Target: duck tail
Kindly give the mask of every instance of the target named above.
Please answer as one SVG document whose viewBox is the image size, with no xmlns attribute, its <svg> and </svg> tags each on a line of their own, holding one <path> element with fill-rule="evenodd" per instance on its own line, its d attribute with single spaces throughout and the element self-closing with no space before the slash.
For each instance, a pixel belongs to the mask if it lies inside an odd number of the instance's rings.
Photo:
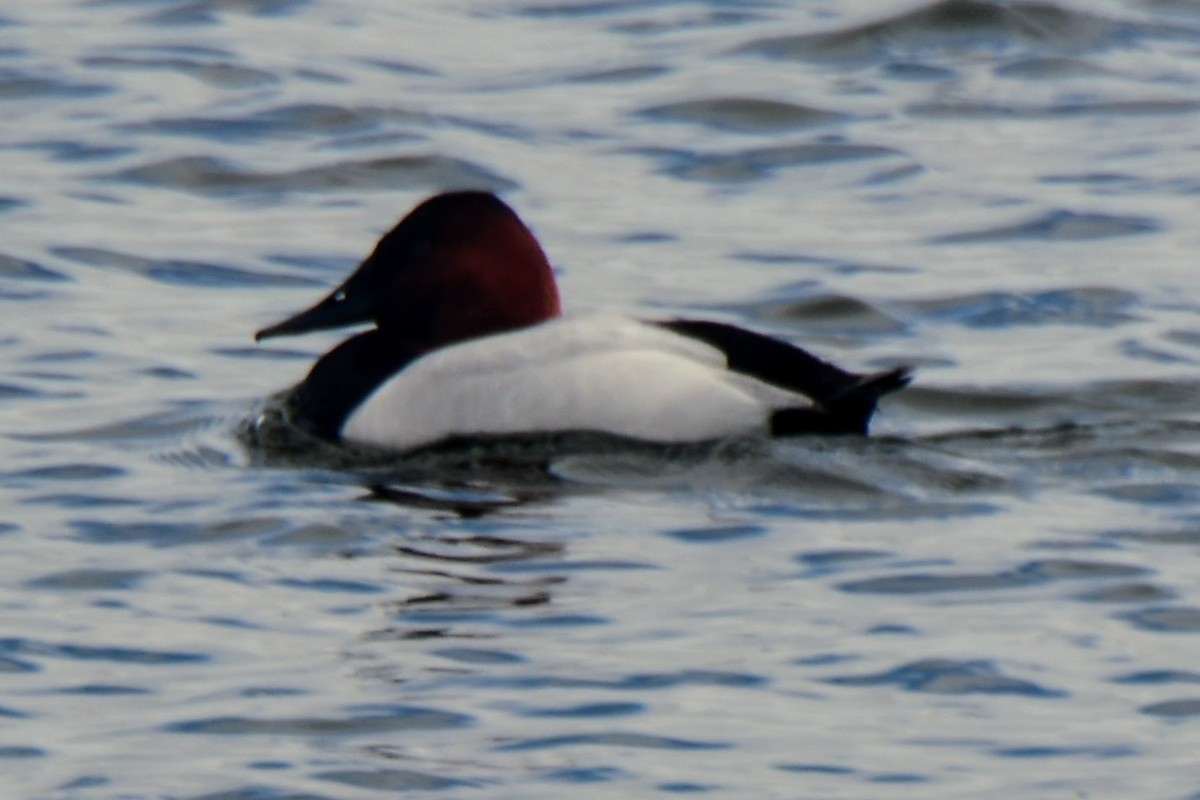
<svg viewBox="0 0 1200 800">
<path fill-rule="evenodd" d="M 866 434 L 879 398 L 910 385 L 913 376 L 911 368 L 903 366 L 886 371 L 864 375 L 834 394 L 824 397 L 817 407 L 781 409 L 773 414 L 771 420 L 771 433 L 777 436 L 818 433 L 831 434 Z"/>
</svg>

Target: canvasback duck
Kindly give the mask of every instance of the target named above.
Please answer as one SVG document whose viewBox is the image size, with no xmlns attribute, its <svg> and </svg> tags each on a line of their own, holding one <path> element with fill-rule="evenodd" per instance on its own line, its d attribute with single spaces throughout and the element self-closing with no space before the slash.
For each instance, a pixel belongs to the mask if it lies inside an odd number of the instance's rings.
<svg viewBox="0 0 1200 800">
<path fill-rule="evenodd" d="M 320 358 L 290 396 L 302 424 L 325 437 L 403 452 L 460 437 L 576 432 L 596 432 L 660 443 L 701 442 L 748 434 L 865 433 L 879 397 L 909 384 L 909 370 L 903 367 L 865 376 L 844 371 L 784 341 L 721 322 L 685 319 L 650 322 L 608 315 L 564 317 L 551 267 L 538 241 L 512 209 L 494 195 L 480 190 L 444 193 L 423 201 L 380 240 L 371 254 L 340 286 L 313 307 L 257 332 L 256 340 L 365 323 L 375 326 L 348 339 Z"/>
</svg>

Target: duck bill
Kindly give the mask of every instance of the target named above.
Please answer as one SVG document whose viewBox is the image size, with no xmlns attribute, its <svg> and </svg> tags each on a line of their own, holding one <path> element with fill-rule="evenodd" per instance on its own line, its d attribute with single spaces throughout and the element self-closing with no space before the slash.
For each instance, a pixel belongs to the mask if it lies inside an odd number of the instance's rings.
<svg viewBox="0 0 1200 800">
<path fill-rule="evenodd" d="M 282 336 L 294 335 L 370 322 L 374 320 L 374 304 L 370 292 L 363 291 L 363 287 L 353 285 L 357 273 L 322 300 L 313 306 L 279 322 L 256 332 L 255 341 Z"/>
</svg>

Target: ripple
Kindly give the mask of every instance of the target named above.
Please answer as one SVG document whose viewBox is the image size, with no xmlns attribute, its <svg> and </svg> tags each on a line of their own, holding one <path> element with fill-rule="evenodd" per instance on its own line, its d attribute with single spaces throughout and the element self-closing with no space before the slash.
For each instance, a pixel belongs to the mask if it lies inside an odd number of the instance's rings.
<svg viewBox="0 0 1200 800">
<path fill-rule="evenodd" d="M 648 16 L 633 20 L 612 25 L 610 29 L 621 33 L 644 36 L 652 36 L 675 33 L 681 30 L 689 30 L 701 28 L 716 28 L 727 26 L 739 25 L 758 20 L 760 16 L 754 13 L 729 10 L 715 10 L 711 11 L 697 11 L 681 17 L 666 19 Z"/>
<path fill-rule="evenodd" d="M 229 716 L 179 722 L 165 726 L 164 730 L 174 733 L 217 735 L 326 736 L 360 735 L 410 731 L 445 730 L 469 726 L 473 720 L 469 716 L 435 709 L 409 706 L 374 706 L 352 707 L 346 716 L 332 717 L 301 717 L 279 718 Z"/>
<path fill-rule="evenodd" d="M 33 353 L 21 359 L 22 363 L 35 364 L 70 364 L 97 360 L 101 355 L 98 351 L 87 349 L 72 349 L 70 350 L 53 350 Z M 72 379 L 65 376 L 64 379 Z"/>
<path fill-rule="evenodd" d="M 541 775 L 545 780 L 575 784 L 585 784 L 609 782 L 627 777 L 627 773 L 617 767 L 601 766 L 599 767 L 572 767 L 552 770 Z"/>
<path fill-rule="evenodd" d="M 541 576 L 528 580 L 517 580 L 489 576 L 457 574 L 441 570 L 408 569 L 410 573 L 435 579 L 435 584 L 429 588 L 422 589 L 395 604 L 397 610 L 410 615 L 416 613 L 424 615 L 510 608 L 529 608 L 548 604 L 551 599 L 550 589 L 566 580 L 559 576 Z M 455 563 L 482 564 L 493 564 L 533 557 L 536 550 L 526 551 L 529 555 L 523 554 L 521 550 L 488 552 L 481 554 L 445 554 L 435 551 L 404 547 L 397 550 L 407 556 Z"/>
<path fill-rule="evenodd" d="M 151 259 L 99 248 L 61 246 L 52 248 L 51 252 L 60 257 L 87 266 L 135 274 L 164 284 L 208 288 L 242 289 L 246 288 L 305 287 L 319 286 L 322 282 L 312 279 L 283 274 L 255 272 L 217 264 L 170 259 L 166 260 Z"/>
<path fill-rule="evenodd" d="M 412 155 L 360 161 L 344 161 L 322 166 L 282 172 L 256 172 L 240 168 L 228 162 L 205 156 L 175 158 L 125 170 L 113 175 L 97 176 L 102 181 L 116 179 L 151 186 L 221 197 L 237 194 L 344 191 L 349 190 L 463 189 L 468 188 L 498 191 L 516 188 L 516 184 L 472 162 L 438 155 Z"/>
<path fill-rule="evenodd" d="M 645 704 L 634 702 L 607 702 L 605 703 L 589 703 L 580 705 L 552 708 L 525 709 L 521 711 L 521 715 L 536 718 L 542 717 L 553 718 L 603 718 L 643 713 L 646 709 Z"/>
<path fill-rule="evenodd" d="M 686 739 L 627 732 L 606 732 L 598 733 L 573 734 L 553 737 L 526 739 L 500 745 L 497 749 L 504 751 L 518 751 L 556 749 L 565 747 L 596 746 L 660 750 L 705 750 L 724 749 L 730 747 L 729 743 Z"/>
<path fill-rule="evenodd" d="M 142 523 L 122 523 L 95 521 L 85 521 L 81 520 L 70 524 L 82 540 L 110 544 L 118 542 L 154 541 L 160 542 L 185 540 L 192 535 L 193 525 L 146 522 Z"/>
<path fill-rule="evenodd" d="M 70 163 L 106 161 L 116 159 L 136 152 L 135 148 L 124 146 L 98 145 L 94 143 L 71 140 L 43 140 L 20 145 L 20 149 L 33 151 L 48 152 L 55 161 Z"/>
<path fill-rule="evenodd" d="M 502 651 L 477 648 L 457 647 L 432 651 L 433 655 L 453 661 L 465 664 L 478 665 L 490 665 L 523 663 L 526 659 L 518 654 Z"/>
<path fill-rule="evenodd" d="M 1152 607 L 1120 615 L 1139 629 L 1161 633 L 1200 633 L 1200 608 L 1190 607 Z"/>
<path fill-rule="evenodd" d="M 841 590 L 852 593 L 912 595 L 964 591 L 985 591 L 1026 587 L 1045 582 L 1040 576 L 1013 572 L 938 575 L 921 573 L 901 575 L 894 575 L 848 582 L 838 585 Z"/>
<path fill-rule="evenodd" d="M 1038 575 L 1050 580 L 1064 579 L 1119 578 L 1143 575 L 1151 572 L 1147 568 L 1125 564 L 1108 562 L 1086 561 L 1074 559 L 1051 559 L 1030 562 L 1021 566 L 1021 571 Z"/>
<path fill-rule="evenodd" d="M 828 764 L 804 763 L 784 763 L 775 765 L 775 769 L 784 771 L 817 775 L 833 775 L 838 776 L 854 774 L 858 771 L 851 767 Z"/>
<path fill-rule="evenodd" d="M 61 572 L 51 573 L 28 581 L 26 587 L 37 589 L 76 590 L 124 590 L 133 588 L 150 573 L 139 570 L 123 570 L 92 568 L 82 568 Z"/>
<path fill-rule="evenodd" d="M 1112 586 L 1090 591 L 1076 596 L 1077 600 L 1096 603 L 1140 603 L 1165 601 L 1173 599 L 1177 596 L 1176 592 L 1153 584 L 1136 582 L 1134 583 L 1123 583 Z"/>
<path fill-rule="evenodd" d="M 966 52 L 1003 53 L 1014 50 L 1062 53 L 1092 52 L 1111 47 L 1129 47 L 1142 38 L 1164 38 L 1200 41 L 1200 33 L 1182 26 L 1160 26 L 1141 22 L 1123 21 L 1043 2 L 993 2 L 989 0 L 939 0 L 881 20 L 820 33 L 762 38 L 741 46 L 735 52 L 757 54 L 775 58 L 823 61 L 862 62 L 899 54 L 952 55 Z"/>
<path fill-rule="evenodd" d="M 798 554 L 793 558 L 798 562 L 806 567 L 805 577 L 822 577 L 855 568 L 862 562 L 886 557 L 891 554 L 885 551 L 867 550 L 821 550 Z"/>
<path fill-rule="evenodd" d="M 0 69 L 0 101 L 24 101 L 37 99 L 56 100 L 72 100 L 88 98 L 112 92 L 112 87 L 100 84 L 80 83 L 24 73 L 11 69 Z"/>
<path fill-rule="evenodd" d="M 311 3 L 311 0 L 237 0 L 233 3 L 228 0 L 187 0 L 168 9 L 143 16 L 143 21 L 161 25 L 206 25 L 219 23 L 225 14 L 238 13 L 258 17 L 273 17 L 291 14 Z"/>
<path fill-rule="evenodd" d="M 663 65 L 648 64 L 618 67 L 584 72 L 570 76 L 567 80 L 573 83 L 621 83 L 654 79 L 670 73 L 672 69 Z"/>
<path fill-rule="evenodd" d="M 999 77 L 1027 80 L 1058 80 L 1085 77 L 1096 77 L 1108 74 L 1107 70 L 1084 59 L 1070 57 L 1049 56 L 1024 58 L 998 66 L 993 72 Z"/>
<path fill-rule="evenodd" d="M 1187 698 L 1160 702 L 1147 705 L 1139 709 L 1143 714 L 1167 718 L 1180 718 L 1200 716 L 1200 698 Z"/>
<path fill-rule="evenodd" d="M 663 531 L 663 535 L 685 542 L 701 544 L 723 543 L 729 541 L 761 536 L 767 533 L 768 527 L 761 525 L 715 525 L 706 527 L 669 530 Z"/>
<path fill-rule="evenodd" d="M 187 447 L 156 453 L 154 457 L 157 462 L 175 467 L 190 469 L 205 469 L 230 467 L 235 465 L 235 460 L 231 453 L 200 445 Z"/>
<path fill-rule="evenodd" d="M 472 535 L 464 537 L 428 537 L 419 544 L 396 546 L 396 551 L 407 556 L 423 558 L 453 563 L 494 564 L 502 562 L 521 561 L 533 558 L 554 557 L 560 556 L 565 546 L 558 542 L 529 541 L 505 537 Z"/>
<path fill-rule="evenodd" d="M 49 754 L 41 748 L 28 746 L 0 746 L 0 759 L 15 759 L 38 758 L 44 757 Z"/>
<path fill-rule="evenodd" d="M 679 687 L 700 686 L 751 689 L 760 688 L 768 682 L 763 676 L 747 673 L 687 669 L 668 673 L 637 673 L 610 680 L 582 678 L 565 675 L 524 675 L 504 676 L 482 675 L 471 678 L 469 683 L 509 689 L 532 690 L 559 689 L 578 689 L 628 691 L 639 691 L 673 689 Z"/>
<path fill-rule="evenodd" d="M 1200 347 L 1200 331 L 1181 329 L 1169 331 L 1163 335 L 1164 339 L 1173 343 L 1192 348 Z"/>
<path fill-rule="evenodd" d="M 844 295 L 823 293 L 795 299 L 781 298 L 776 294 L 772 299 L 730 308 L 754 319 L 797 326 L 804 330 L 820 334 L 855 335 L 870 335 L 874 336 L 901 333 L 908 327 L 903 320 L 861 299 Z"/>
<path fill-rule="evenodd" d="M 1134 756 L 1138 753 L 1134 748 L 1121 746 L 1094 747 L 1078 746 L 1039 745 L 997 748 L 991 752 L 1000 757 L 1025 759 L 1038 758 L 1069 758 L 1086 757 L 1100 759 L 1107 759 Z"/>
<path fill-rule="evenodd" d="M 611 618 L 599 615 L 580 613 L 576 614 L 564 613 L 554 613 L 528 618 L 514 618 L 507 622 L 508 627 L 516 629 L 537 629 L 541 628 L 560 629 L 609 625 L 614 622 Z M 548 595 L 545 602 L 549 602 Z M 544 604 L 539 602 L 535 605 Z"/>
<path fill-rule="evenodd" d="M 219 141 L 258 141 L 280 138 L 306 138 L 314 135 L 343 136 L 377 130 L 387 123 L 427 122 L 432 118 L 420 113 L 369 107 L 358 108 L 312 103 L 274 107 L 240 117 L 188 117 L 161 119 L 122 126 L 122 131 L 194 136 Z"/>
<path fill-rule="evenodd" d="M 354 581 L 324 578 L 318 579 L 303 580 L 291 578 L 277 580 L 277 585 L 295 589 L 342 594 L 376 594 L 385 590 L 379 585 Z"/>
<path fill-rule="evenodd" d="M 203 524 L 161 521 L 81 519 L 72 520 L 68 525 L 81 540 L 104 544 L 139 542 L 151 543 L 164 547 L 188 546 L 227 540 L 250 539 L 279 535 L 289 530 L 289 523 L 281 519 L 272 517 L 250 517 Z"/>
<path fill-rule="evenodd" d="M 374 770 L 339 770 L 317 773 L 313 776 L 318 779 L 364 789 L 393 792 L 446 790 L 464 787 L 478 787 L 478 783 L 471 781 L 434 775 L 411 770 L 386 769 Z"/>
<path fill-rule="evenodd" d="M 1143 193 L 1151 189 L 1151 183 L 1141 176 L 1129 173 L 1101 170 L 1076 173 L 1066 173 L 1048 174 L 1038 177 L 1039 182 L 1051 185 L 1061 184 L 1066 185 L 1078 185 L 1092 187 L 1099 191 L 1115 194 Z"/>
<path fill-rule="evenodd" d="M 1125 236 L 1153 233 L 1162 229 L 1158 221 L 1148 217 L 1078 213 L 1066 210 L 1055 210 L 1035 218 L 1008 226 L 943 235 L 929 240 L 934 244 L 956 244 L 999 243 L 1028 240 L 1055 242 L 1085 241 Z"/>
<path fill-rule="evenodd" d="M 1124 485 L 1099 488 L 1095 490 L 1096 494 L 1124 502 L 1148 506 L 1161 505 L 1190 505 L 1200 498 L 1200 488 L 1190 483 L 1164 483 L 1147 484 L 1129 483 Z"/>
<path fill-rule="evenodd" d="M 554 19 L 606 16 L 614 13 L 638 8 L 640 4 L 628 2 L 630 0 L 584 0 L 580 2 L 558 2 L 551 0 L 545 2 L 531 2 L 523 3 L 518 6 L 518 12 L 525 16 Z"/>
<path fill-rule="evenodd" d="M 1056 103 L 1048 105 L 1034 105 L 964 101 L 949 101 L 911 104 L 906 110 L 911 115 L 933 118 L 972 119 L 1037 119 L 1057 117 L 1096 116 L 1129 116 L 1139 118 L 1154 115 L 1192 114 L 1200 110 L 1200 102 L 1191 100 L 1166 98 L 1152 99 L 1135 99 Z"/>
<path fill-rule="evenodd" d="M 774 252 L 758 250 L 739 250 L 731 253 L 731 257 L 756 264 L 775 265 L 795 265 L 799 268 L 805 267 L 809 268 L 818 267 L 839 275 L 851 275 L 876 273 L 885 275 L 894 274 L 916 274 L 918 269 L 876 264 L 856 263 L 851 261 L 800 254 L 793 252 Z M 809 291 L 820 285 L 817 281 L 806 282 L 779 288 L 779 292 L 785 294 L 793 293 L 797 290 Z"/>
<path fill-rule="evenodd" d="M 363 59 L 362 62 L 394 74 L 413 77 L 436 78 L 445 76 L 438 69 L 408 61 L 396 60 L 398 59 L 372 57 Z"/>
<path fill-rule="evenodd" d="M 646 107 L 634 112 L 638 116 L 653 121 L 693 123 L 717 130 L 744 133 L 774 133 L 801 129 L 844 121 L 848 117 L 835 112 L 773 100 L 738 97 L 714 97 Z"/>
<path fill-rule="evenodd" d="M 182 408 L 152 413 L 134 418 L 86 428 L 47 432 L 26 432 L 10 435 L 14 440 L 32 442 L 52 442 L 75 441 L 79 442 L 156 440 L 176 442 L 190 434 L 226 423 L 223 417 L 199 414 L 188 404 Z"/>
<path fill-rule="evenodd" d="M 43 392 L 29 387 L 12 384 L 0 383 L 0 400 L 16 400 L 40 397 L 44 396 Z"/>
<path fill-rule="evenodd" d="M 1024 325 L 1066 324 L 1109 328 L 1137 320 L 1133 310 L 1141 304 L 1139 298 L 1130 292 L 1104 287 L 1078 287 L 1019 294 L 1007 292 L 989 292 L 901 303 L 900 307 L 923 318 L 937 322 L 947 322 L 973 328 L 1003 328 Z"/>
<path fill-rule="evenodd" d="M 1131 673 L 1114 678 L 1114 682 L 1144 685 L 1162 685 L 1174 683 L 1195 684 L 1200 684 L 1200 673 L 1177 670 L 1150 670 Z"/>
<path fill-rule="evenodd" d="M 1196 364 L 1195 360 L 1131 339 L 1127 339 L 1119 343 L 1119 352 L 1133 359 L 1164 364 Z"/>
<path fill-rule="evenodd" d="M 246 89 L 276 83 L 280 79 L 272 73 L 233 63 L 231 56 L 226 56 L 217 51 L 212 51 L 212 55 L 205 58 L 196 58 L 173 56 L 160 57 L 156 56 L 139 57 L 133 56 L 108 56 L 85 58 L 81 63 L 88 68 L 125 70 L 141 74 L 151 70 L 161 70 L 182 74 L 217 88 L 230 89 Z"/>
<path fill-rule="evenodd" d="M 0 674 L 7 674 L 37 672 L 41 667 L 34 662 L 0 656 Z M 11 716 L 11 714 L 6 713 L 4 708 L 0 707 L 0 716 Z"/>
<path fill-rule="evenodd" d="M 782 169 L 822 166 L 890 158 L 904 157 L 903 152 L 889 147 L 830 142 L 820 142 L 738 150 L 720 153 L 703 153 L 692 151 L 661 149 L 648 149 L 640 152 L 660 162 L 664 172 L 677 178 L 717 183 L 738 183 L 763 179 Z"/>
<path fill-rule="evenodd" d="M 60 690 L 61 694 L 95 697 L 142 695 L 152 694 L 152 690 L 142 687 L 113 684 L 85 684 L 81 685 L 66 687 Z"/>
<path fill-rule="evenodd" d="M 12 479 L 22 479 L 38 481 L 46 480 L 59 481 L 82 481 L 103 480 L 120 477 L 127 474 L 126 470 L 118 467 L 100 464 L 76 463 L 34 468 L 8 473 L 6 477 Z"/>
<path fill-rule="evenodd" d="M 871 675 L 826 678 L 825 682 L 837 685 L 860 687 L 894 685 L 907 691 L 954 695 L 977 694 L 996 694 L 1043 698 L 1058 698 L 1066 696 L 1065 692 L 1045 688 L 1033 682 L 1003 675 L 992 661 L 961 661 L 946 659 L 927 659 L 909 663 L 885 672 Z"/>
<path fill-rule="evenodd" d="M 211 658 L 206 654 L 171 651 L 159 651 L 111 646 L 102 647 L 73 644 L 62 644 L 18 637 L 0 639 L 0 653 L 17 654 L 34 657 L 59 658 L 81 661 L 109 661 L 124 664 L 163 666 L 207 662 Z"/>
<path fill-rule="evenodd" d="M 1060 559 L 1027 562 L 1014 570 L 991 573 L 935 574 L 916 573 L 886 576 L 843 583 L 838 586 L 841 590 L 854 593 L 889 594 L 925 594 L 955 591 L 977 591 L 1019 588 L 1065 579 L 1083 579 L 1101 577 L 1124 577 L 1143 574 L 1145 569 L 1122 564 Z"/>
<path fill-rule="evenodd" d="M 43 282 L 60 282 L 71 280 L 68 276 L 27 260 L 17 258 L 4 254 L 0 254 L 0 279 L 21 281 L 28 280 Z"/>
<path fill-rule="evenodd" d="M 1193 528 L 1157 530 L 1143 531 L 1112 531 L 1103 535 L 1107 538 L 1113 538 L 1123 540 L 1130 540 L 1141 544 L 1193 547 L 1200 546 L 1200 530 Z"/>
<path fill-rule="evenodd" d="M 913 61 L 895 61 L 883 65 L 882 73 L 890 78 L 912 82 L 940 82 L 952 80 L 957 73 L 954 69 Z"/>
</svg>

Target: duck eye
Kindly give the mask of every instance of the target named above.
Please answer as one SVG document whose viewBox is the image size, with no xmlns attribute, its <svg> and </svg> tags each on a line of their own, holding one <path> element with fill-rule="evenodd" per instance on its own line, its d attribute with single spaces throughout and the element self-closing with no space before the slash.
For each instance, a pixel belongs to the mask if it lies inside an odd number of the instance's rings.
<svg viewBox="0 0 1200 800">
<path fill-rule="evenodd" d="M 333 296 L 333 300 L 340 303 L 345 301 L 347 297 L 347 294 L 345 290 L 338 290 Z"/>
</svg>

